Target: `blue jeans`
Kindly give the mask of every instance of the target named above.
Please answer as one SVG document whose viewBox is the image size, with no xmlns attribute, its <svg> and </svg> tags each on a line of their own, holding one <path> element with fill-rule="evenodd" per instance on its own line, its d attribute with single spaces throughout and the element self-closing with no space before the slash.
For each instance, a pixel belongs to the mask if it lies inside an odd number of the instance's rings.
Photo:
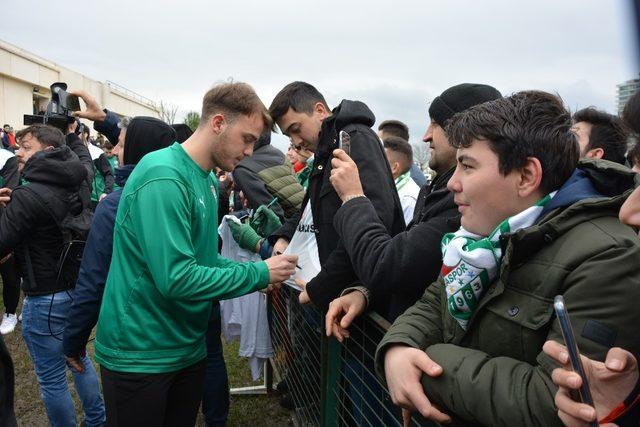
<svg viewBox="0 0 640 427">
<path fill-rule="evenodd" d="M 207 427 L 223 426 L 226 425 L 229 409 L 229 387 L 221 340 L 221 321 L 220 306 L 218 302 L 214 302 L 209 320 L 208 329 L 206 335 L 207 354 L 204 391 L 202 402 L 202 410 Z"/>
<path fill-rule="evenodd" d="M 67 292 L 59 292 L 54 294 L 39 296 L 25 296 L 22 312 L 22 334 L 34 365 L 40 388 L 41 395 L 51 427 L 76 427 L 76 418 L 74 404 L 68 387 L 66 375 L 66 361 L 62 346 L 62 338 L 66 316 L 73 300 Z M 85 368 L 85 373 L 80 373 L 71 368 L 74 379 L 74 384 L 83 406 L 85 421 L 87 426 L 103 426 L 106 421 L 104 405 L 96 372 L 88 356 L 84 355 L 81 360 Z"/>
</svg>

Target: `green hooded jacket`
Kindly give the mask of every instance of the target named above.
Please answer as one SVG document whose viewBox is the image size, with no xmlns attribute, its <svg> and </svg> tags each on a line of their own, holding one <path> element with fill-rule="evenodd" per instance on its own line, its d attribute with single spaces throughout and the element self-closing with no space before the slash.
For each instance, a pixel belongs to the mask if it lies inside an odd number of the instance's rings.
<svg viewBox="0 0 640 427">
<path fill-rule="evenodd" d="M 551 372 L 557 365 L 541 351 L 544 342 L 549 339 L 564 343 L 561 331 L 554 314 L 553 299 L 557 294 L 563 294 L 581 354 L 602 361 L 611 347 L 618 346 L 640 356 L 640 340 L 637 333 L 640 317 L 637 303 L 640 299 L 640 241 L 634 230 L 618 221 L 619 208 L 639 179 L 627 168 L 610 162 L 582 160 L 579 167 L 583 178 L 572 186 L 563 187 L 553 199 L 569 199 L 569 203 L 544 212 L 536 224 L 508 235 L 501 239 L 504 254 L 498 277 L 483 296 L 465 332 L 448 312 L 445 291 L 441 277 L 427 288 L 421 299 L 394 322 L 379 345 L 376 354 L 376 371 L 384 379 L 384 354 L 391 345 L 404 345 L 425 350 L 429 357 L 442 366 L 443 374 L 437 378 L 422 376 L 422 386 L 430 400 L 453 417 L 455 425 L 526 426 L 562 426 L 554 402 L 556 387 L 551 380 Z"/>
</svg>

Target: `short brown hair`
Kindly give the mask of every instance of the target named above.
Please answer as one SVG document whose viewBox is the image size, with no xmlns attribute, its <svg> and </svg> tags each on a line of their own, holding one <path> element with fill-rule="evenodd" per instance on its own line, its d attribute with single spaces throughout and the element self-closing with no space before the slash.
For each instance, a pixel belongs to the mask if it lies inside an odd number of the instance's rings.
<svg viewBox="0 0 640 427">
<path fill-rule="evenodd" d="M 229 121 L 232 121 L 240 115 L 250 116 L 257 113 L 261 115 L 264 123 L 264 131 L 271 130 L 273 126 L 273 122 L 266 108 L 252 87 L 246 83 L 238 82 L 229 82 L 216 85 L 212 88 L 204 95 L 201 118 L 200 124 L 206 123 L 213 115 L 220 114 L 224 114 Z"/>
<path fill-rule="evenodd" d="M 410 144 L 404 139 L 400 137 L 396 136 L 388 136 L 383 140 L 383 144 L 384 148 L 389 150 L 400 155 L 404 160 L 403 169 L 402 173 L 406 173 L 410 169 L 413 162 L 413 157 L 412 148 Z"/>
<path fill-rule="evenodd" d="M 50 146 L 57 148 L 65 144 L 65 137 L 61 130 L 54 127 L 43 124 L 34 124 L 17 132 L 15 136 L 17 140 L 20 144 L 20 140 L 27 135 L 30 134 L 43 146 Z"/>
</svg>

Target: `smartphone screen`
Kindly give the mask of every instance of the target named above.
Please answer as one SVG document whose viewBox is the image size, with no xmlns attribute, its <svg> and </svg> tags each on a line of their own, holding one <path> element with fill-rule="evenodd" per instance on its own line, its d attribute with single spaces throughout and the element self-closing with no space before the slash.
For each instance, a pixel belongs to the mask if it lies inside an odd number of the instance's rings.
<svg viewBox="0 0 640 427">
<path fill-rule="evenodd" d="M 572 368 L 582 379 L 582 385 L 580 389 L 580 397 L 583 403 L 594 406 L 589 386 L 581 360 L 577 345 L 570 322 L 568 313 L 565 306 L 563 297 L 559 295 L 554 298 L 554 308 L 559 321 L 562 333 L 569 355 Z M 597 422 L 593 423 L 589 423 L 589 426 L 598 426 Z"/>
<path fill-rule="evenodd" d="M 342 149 L 348 155 L 350 155 L 350 136 L 347 132 L 343 131 L 340 131 L 339 136 L 339 143 L 338 148 Z"/>
</svg>

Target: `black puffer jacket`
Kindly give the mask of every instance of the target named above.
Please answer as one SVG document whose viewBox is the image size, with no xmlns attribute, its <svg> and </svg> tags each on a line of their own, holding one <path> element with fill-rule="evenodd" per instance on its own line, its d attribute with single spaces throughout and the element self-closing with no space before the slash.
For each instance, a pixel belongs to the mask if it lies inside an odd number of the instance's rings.
<svg viewBox="0 0 640 427">
<path fill-rule="evenodd" d="M 437 279 L 442 263 L 440 244 L 444 233 L 455 232 L 460 226 L 460 215 L 453 200 L 453 194 L 445 187 L 455 168 L 453 168 L 435 179 L 431 185 L 422 188 L 417 201 L 413 220 L 404 232 L 391 236 L 378 217 L 371 203 L 365 198 L 354 199 L 344 204 L 338 211 L 334 220 L 334 224 L 351 259 L 354 270 L 363 283 L 372 293 L 374 300 L 391 301 L 387 317 L 391 322 L 415 303 L 421 297 L 428 285 Z"/>
<path fill-rule="evenodd" d="M 28 160 L 22 172 L 22 178 L 27 182 L 13 190 L 11 199 L 0 219 L 0 258 L 15 250 L 15 255 L 19 265 L 23 279 L 23 291 L 28 295 L 37 295 L 48 294 L 63 290 L 56 287 L 57 264 L 62 250 L 62 236 L 53 216 L 63 218 L 69 212 L 76 214 L 83 208 L 78 195 L 79 186 L 86 180 L 87 170 L 67 145 L 57 148 L 36 153 Z M 32 269 L 27 268 L 30 259 Z"/>
<path fill-rule="evenodd" d="M 324 120 L 306 195 L 303 207 L 307 200 L 311 200 L 320 263 L 322 267 L 320 273 L 307 284 L 307 291 L 314 304 L 323 310 L 327 309 L 330 302 L 339 295 L 341 291 L 359 280 L 354 270 L 349 256 L 333 224 L 334 218 L 342 203 L 330 182 L 332 151 L 338 147 L 338 133 L 343 130 L 349 133 L 351 142 L 350 155 L 358 167 L 363 188 L 386 232 L 392 236 L 403 230 L 405 226 L 400 202 L 382 144 L 371 128 L 375 121 L 375 116 L 363 102 L 343 100 L 330 117 Z M 290 239 L 293 235 L 297 222 L 292 226 L 290 221 L 277 233 Z M 385 312 L 387 304 L 378 308 Z"/>
</svg>

